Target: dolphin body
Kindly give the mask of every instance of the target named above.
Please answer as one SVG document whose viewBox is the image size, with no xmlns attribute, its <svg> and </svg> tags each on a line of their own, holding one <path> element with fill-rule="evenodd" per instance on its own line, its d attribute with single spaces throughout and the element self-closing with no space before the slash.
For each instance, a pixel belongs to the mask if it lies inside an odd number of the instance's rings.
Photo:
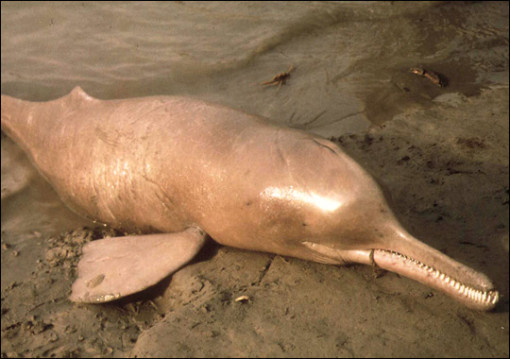
<svg viewBox="0 0 510 359">
<path fill-rule="evenodd" d="M 380 187 L 370 175 L 333 143 L 316 135 L 271 124 L 264 119 L 222 106 L 184 97 L 159 96 L 116 100 L 99 100 L 88 95 L 77 86 L 70 94 L 50 102 L 30 102 L 1 95 L 1 129 L 24 149 L 40 172 L 52 185 L 63 201 L 76 212 L 92 220 L 120 229 L 141 234 L 95 241 L 85 245 L 70 299 L 77 302 L 106 302 L 137 292 L 155 284 L 191 260 L 203 245 L 207 234 L 221 244 L 244 249 L 275 253 L 328 264 L 363 263 L 395 272 L 440 290 L 472 308 L 482 310 L 493 309 L 500 296 L 486 276 L 454 260 L 414 238 L 398 222 L 389 207 Z"/>
</svg>

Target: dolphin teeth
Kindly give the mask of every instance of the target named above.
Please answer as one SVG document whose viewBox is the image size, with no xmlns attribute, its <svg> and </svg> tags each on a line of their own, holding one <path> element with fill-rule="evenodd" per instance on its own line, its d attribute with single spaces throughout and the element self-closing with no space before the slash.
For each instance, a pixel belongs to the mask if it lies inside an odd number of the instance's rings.
<svg viewBox="0 0 510 359">
<path fill-rule="evenodd" d="M 498 301 L 498 297 L 499 297 L 497 294 L 497 293 L 493 295 L 492 300 L 492 304 L 494 304 Z"/>
<path fill-rule="evenodd" d="M 475 302 L 490 304 L 495 304 L 498 300 L 498 293 L 492 290 L 485 291 L 476 289 L 466 285 L 434 268 L 418 260 L 398 252 L 391 250 L 382 250 L 385 252 L 396 258 L 412 263 L 419 268 L 427 272 L 434 277 L 441 280 L 444 283 L 455 289 L 460 294 Z"/>
<path fill-rule="evenodd" d="M 467 288 L 466 293 L 469 298 L 473 298 L 474 294 L 474 290 L 473 292 L 472 288 Z"/>
<path fill-rule="evenodd" d="M 472 299 L 476 299 L 476 291 L 473 289 L 471 289 L 470 292 L 470 296 Z"/>
</svg>

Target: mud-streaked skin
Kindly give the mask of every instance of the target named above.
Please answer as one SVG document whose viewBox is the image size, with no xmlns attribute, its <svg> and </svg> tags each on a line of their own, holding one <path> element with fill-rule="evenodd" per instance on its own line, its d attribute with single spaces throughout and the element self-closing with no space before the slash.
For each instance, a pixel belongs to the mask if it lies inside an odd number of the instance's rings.
<svg viewBox="0 0 510 359">
<path fill-rule="evenodd" d="M 189 98 L 164 96 L 104 101 L 93 98 L 76 87 L 70 94 L 54 101 L 39 103 L 25 101 L 2 95 L 2 129 L 26 151 L 42 175 L 49 181 L 66 204 L 75 211 L 93 220 L 118 228 L 139 233 L 161 233 L 156 236 L 133 236 L 92 242 L 85 248 L 71 300 L 87 302 L 102 302 L 116 299 L 148 287 L 186 263 L 202 246 L 206 233 L 221 244 L 251 250 L 270 252 L 324 263 L 339 264 L 354 262 L 377 266 L 403 275 L 440 290 L 472 308 L 486 310 L 493 308 L 500 296 L 486 276 L 452 259 L 414 238 L 395 219 L 379 186 L 369 174 L 332 142 L 302 131 L 276 126 L 261 118 L 221 106 Z"/>
</svg>

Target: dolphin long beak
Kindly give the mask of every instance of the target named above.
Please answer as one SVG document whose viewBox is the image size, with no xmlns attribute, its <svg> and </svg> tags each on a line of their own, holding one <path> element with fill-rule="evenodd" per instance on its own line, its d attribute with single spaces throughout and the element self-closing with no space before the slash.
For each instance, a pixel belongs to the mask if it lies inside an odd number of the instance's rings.
<svg viewBox="0 0 510 359">
<path fill-rule="evenodd" d="M 378 248 L 368 249 L 349 250 L 335 249 L 327 246 L 308 242 L 304 244 L 321 256 L 330 259 L 322 261 L 332 263 L 335 257 L 338 264 L 353 262 L 376 266 L 415 280 L 434 288 L 442 291 L 470 308 L 478 310 L 491 310 L 499 300 L 499 294 L 487 276 L 454 260 L 435 249 L 426 245 L 409 235 L 405 234 L 405 239 L 399 246 L 399 251 L 395 250 Z"/>
<path fill-rule="evenodd" d="M 491 281 L 482 273 L 476 271 L 460 263 L 456 262 L 456 270 L 452 273 L 444 272 L 437 268 L 405 255 L 394 251 L 376 249 L 368 256 L 373 258 L 373 263 L 381 268 L 398 273 L 405 276 L 442 291 L 471 308 L 479 310 L 490 310 L 495 306 L 499 299 L 499 293 L 494 288 Z M 468 278 L 477 281 L 476 285 L 469 284 Z M 451 258 L 447 257 L 450 261 L 454 261 Z"/>
</svg>

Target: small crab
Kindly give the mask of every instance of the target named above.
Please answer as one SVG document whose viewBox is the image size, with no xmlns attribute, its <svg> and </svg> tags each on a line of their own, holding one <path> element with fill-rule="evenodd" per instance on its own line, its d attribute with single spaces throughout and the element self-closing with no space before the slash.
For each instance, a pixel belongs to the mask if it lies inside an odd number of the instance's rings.
<svg viewBox="0 0 510 359">
<path fill-rule="evenodd" d="M 278 85 L 279 89 L 286 81 L 290 76 L 291 71 L 294 69 L 292 64 L 289 68 L 286 72 L 283 72 L 276 75 L 269 81 L 268 81 L 261 83 L 261 85 L 268 86 Z"/>
<path fill-rule="evenodd" d="M 420 67 L 415 67 L 417 68 L 409 68 L 412 73 L 426 78 L 434 84 L 440 87 L 445 87 L 446 85 L 446 81 L 438 74 L 434 72 Z"/>
</svg>

